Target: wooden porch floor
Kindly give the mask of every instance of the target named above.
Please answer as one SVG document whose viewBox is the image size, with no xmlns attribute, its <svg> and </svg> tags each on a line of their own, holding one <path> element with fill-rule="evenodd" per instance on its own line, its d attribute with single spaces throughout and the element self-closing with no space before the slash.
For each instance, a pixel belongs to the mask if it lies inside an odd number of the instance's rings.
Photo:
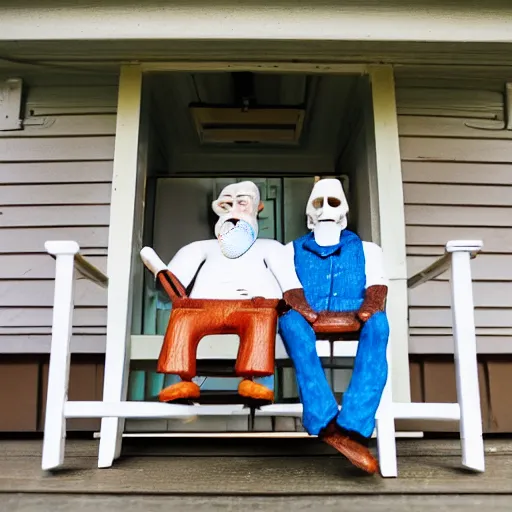
<svg viewBox="0 0 512 512">
<path fill-rule="evenodd" d="M 477 475 L 461 470 L 458 440 L 401 440 L 398 444 L 400 476 L 396 479 L 385 479 L 363 475 L 315 439 L 191 439 L 126 439 L 122 457 L 111 469 L 96 469 L 97 441 L 69 440 L 65 467 L 51 476 L 40 471 L 41 441 L 0 441 L 0 510 L 33 512 L 69 510 L 92 511 L 170 511 L 242 510 L 248 507 L 257 511 L 293 509 L 299 511 L 306 509 L 367 512 L 380 511 L 448 511 L 453 512 L 479 510 L 512 511 L 512 440 L 487 440 L 486 473 Z"/>
</svg>

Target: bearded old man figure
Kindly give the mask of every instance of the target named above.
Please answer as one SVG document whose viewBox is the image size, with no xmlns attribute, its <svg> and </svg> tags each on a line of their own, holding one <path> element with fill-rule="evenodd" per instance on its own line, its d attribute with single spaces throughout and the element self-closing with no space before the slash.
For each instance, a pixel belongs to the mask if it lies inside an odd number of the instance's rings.
<svg viewBox="0 0 512 512">
<path fill-rule="evenodd" d="M 287 264 L 283 257 L 284 245 L 274 240 L 258 239 L 258 212 L 263 209 L 258 188 L 254 183 L 247 181 L 229 185 L 222 190 L 211 206 L 219 218 L 215 226 L 216 239 L 198 241 L 181 248 L 167 266 L 154 260 L 156 255 L 149 247 L 140 251 L 144 263 L 157 275 L 163 271 L 170 277 L 174 291 L 167 289 L 173 295 L 171 316 L 158 362 L 157 372 L 179 375 L 182 381 L 160 391 L 159 400 L 167 402 L 200 398 L 200 387 L 191 380 L 196 376 L 196 356 L 198 343 L 205 335 L 224 334 L 237 334 L 241 339 L 234 373 L 242 378 L 237 393 L 249 399 L 273 401 L 273 391 L 251 379 L 274 374 L 274 357 L 278 312 L 278 307 L 282 302 L 300 312 L 312 322 L 317 318 L 306 302 L 302 288 L 292 265 Z M 185 291 L 194 279 L 194 284 L 188 297 Z"/>
<path fill-rule="evenodd" d="M 381 248 L 375 244 L 363 241 L 354 233 L 346 229 L 348 206 L 340 181 L 336 179 L 324 179 L 316 183 L 310 196 L 306 210 L 308 228 L 312 231 L 286 246 L 290 265 L 294 264 L 308 303 L 319 316 L 312 323 L 295 311 L 290 311 L 280 318 L 280 332 L 289 355 L 294 364 L 300 397 L 303 407 L 303 424 L 309 434 L 316 435 L 345 455 L 353 464 L 370 473 L 377 472 L 378 464 L 367 447 L 375 425 L 375 416 L 387 378 L 386 352 L 389 330 L 385 309 L 387 282 L 383 268 Z M 362 322 L 357 353 L 350 383 L 343 396 L 341 412 L 329 385 L 316 350 L 316 335 L 313 328 L 317 324 L 357 325 Z"/>
</svg>

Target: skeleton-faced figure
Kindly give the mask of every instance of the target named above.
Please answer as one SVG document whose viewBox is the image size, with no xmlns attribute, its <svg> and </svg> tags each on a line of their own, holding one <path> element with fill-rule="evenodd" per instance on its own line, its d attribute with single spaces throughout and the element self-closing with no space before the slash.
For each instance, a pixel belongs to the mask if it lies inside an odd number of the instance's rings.
<svg viewBox="0 0 512 512">
<path fill-rule="evenodd" d="M 239 334 L 240 344 L 235 370 L 242 379 L 237 392 L 244 397 L 268 401 L 273 401 L 273 392 L 261 384 L 253 381 L 253 377 L 272 376 L 277 318 L 277 307 L 281 299 L 311 320 L 317 318 L 305 300 L 303 290 L 292 265 L 287 265 L 283 256 L 284 246 L 275 240 L 257 239 L 258 231 L 257 213 L 263 209 L 258 188 L 254 183 L 247 181 L 226 186 L 211 206 L 219 218 L 215 226 L 216 239 L 194 242 L 180 249 L 164 271 L 170 275 L 175 287 L 183 294 L 195 277 L 193 288 L 188 296 L 174 300 L 170 320 L 158 362 L 158 372 L 179 375 L 182 381 L 161 390 L 159 400 L 167 402 L 200 398 L 200 388 L 192 380 L 196 373 L 196 352 L 199 341 L 206 335 L 225 334 Z M 147 260 L 149 253 L 143 249 L 142 256 L 148 267 L 153 268 Z"/>
<path fill-rule="evenodd" d="M 389 329 L 385 309 L 387 282 L 383 269 L 381 248 L 373 243 L 364 242 L 354 233 L 346 229 L 348 206 L 340 181 L 335 179 L 323 179 L 315 184 L 306 208 L 307 224 L 311 232 L 286 246 L 289 261 L 293 261 L 308 303 L 319 316 L 311 323 L 295 311 L 289 311 L 280 320 L 280 333 L 295 368 L 300 397 L 304 407 L 303 424 L 308 432 L 319 437 L 345 455 L 351 462 L 370 473 L 377 471 L 378 465 L 367 446 L 375 425 L 375 416 L 387 377 L 386 351 Z M 359 346 L 350 383 L 343 397 L 343 406 L 340 412 L 316 351 L 316 335 L 313 328 L 328 324 L 341 332 L 362 322 L 359 338 Z"/>
</svg>

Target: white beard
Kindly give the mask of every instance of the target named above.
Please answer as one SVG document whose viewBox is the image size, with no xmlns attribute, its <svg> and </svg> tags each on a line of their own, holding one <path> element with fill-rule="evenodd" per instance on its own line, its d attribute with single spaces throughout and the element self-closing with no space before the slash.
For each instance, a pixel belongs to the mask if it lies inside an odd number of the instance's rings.
<svg viewBox="0 0 512 512">
<path fill-rule="evenodd" d="M 237 258 L 241 256 L 249 250 L 257 239 L 257 233 L 249 223 L 243 220 L 239 220 L 236 226 L 231 227 L 232 223 L 226 222 L 222 225 L 218 238 L 222 253 L 227 257 L 231 259 Z"/>
<path fill-rule="evenodd" d="M 341 232 L 343 227 L 341 224 L 333 222 L 319 222 L 313 227 L 313 232 L 316 243 L 320 246 L 332 246 L 338 244 L 340 240 Z"/>
</svg>

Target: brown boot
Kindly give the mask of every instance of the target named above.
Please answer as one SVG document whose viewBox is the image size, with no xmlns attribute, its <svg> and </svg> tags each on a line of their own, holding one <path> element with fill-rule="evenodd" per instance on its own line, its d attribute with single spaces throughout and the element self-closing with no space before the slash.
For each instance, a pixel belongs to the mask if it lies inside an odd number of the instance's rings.
<svg viewBox="0 0 512 512">
<path fill-rule="evenodd" d="M 376 473 L 379 469 L 377 460 L 373 456 L 367 447 L 344 434 L 333 420 L 319 435 L 320 439 L 334 448 L 343 455 L 354 465 L 360 469 L 370 474 Z"/>
<path fill-rule="evenodd" d="M 245 379 L 240 382 L 238 387 L 238 391 L 239 395 L 248 398 L 255 400 L 259 400 L 264 401 L 273 402 L 274 398 L 274 394 L 272 390 L 261 384 L 252 381 L 252 380 Z"/>
<path fill-rule="evenodd" d="M 181 381 L 183 382 L 176 383 L 163 389 L 158 395 L 161 402 L 173 402 L 179 400 L 196 399 L 200 397 L 200 389 L 198 385 L 193 382 L 189 381 Z"/>
</svg>

